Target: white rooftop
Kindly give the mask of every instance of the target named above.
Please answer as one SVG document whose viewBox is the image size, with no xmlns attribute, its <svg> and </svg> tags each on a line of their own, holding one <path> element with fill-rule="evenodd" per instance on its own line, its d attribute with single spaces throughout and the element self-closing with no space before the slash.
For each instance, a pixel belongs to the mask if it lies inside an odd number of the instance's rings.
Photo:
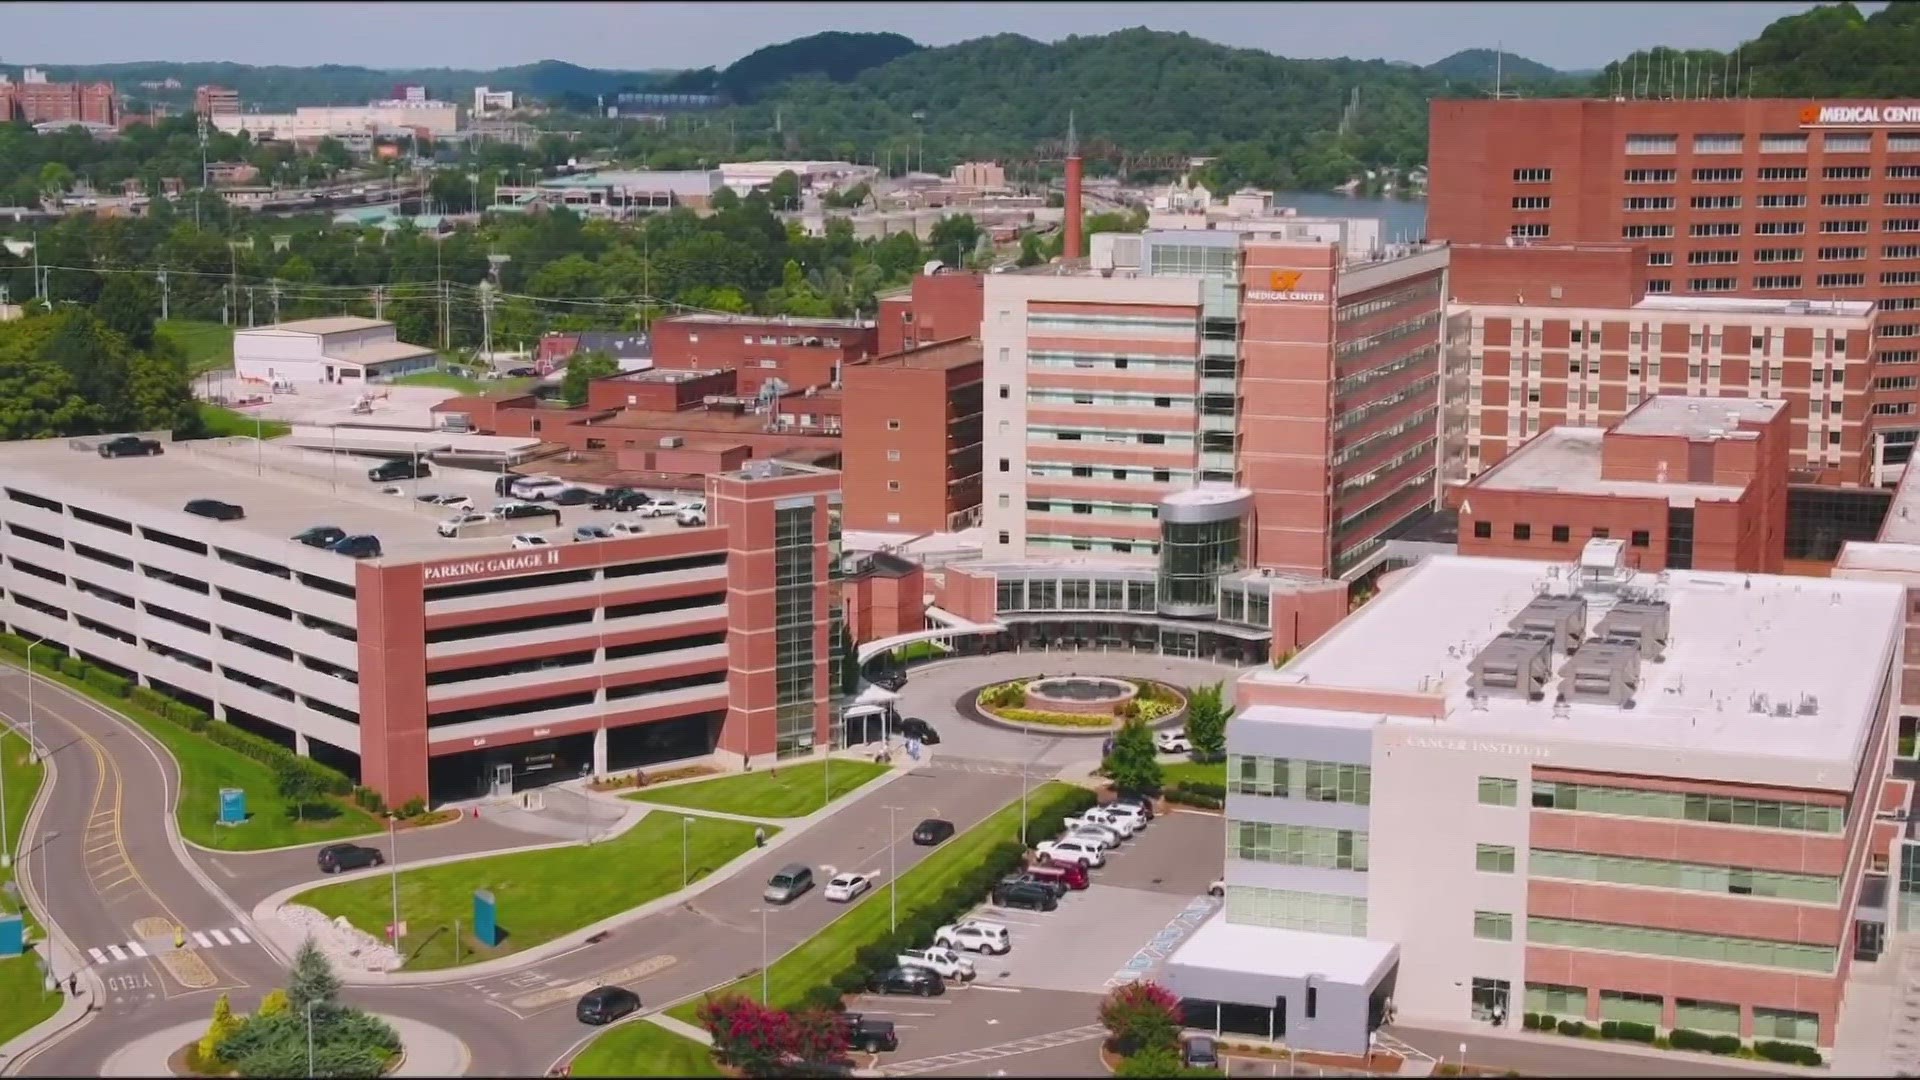
<svg viewBox="0 0 1920 1080">
<path fill-rule="evenodd" d="M 1761 299 L 1661 295 L 1645 297 L 1632 306 L 1634 310 L 1687 312 L 1691 311 L 1722 312 L 1734 314 L 1777 315 L 1805 315 L 1863 319 L 1871 315 L 1874 305 L 1868 301 L 1850 301 L 1795 299 Z"/>
<path fill-rule="evenodd" d="M 1786 409 L 1786 401 L 1755 398 L 1710 398 L 1673 394 L 1661 394 L 1648 399 L 1625 416 L 1613 429 L 1618 433 L 1632 435 L 1683 435 L 1692 438 L 1737 438 L 1754 436 L 1736 430 L 1740 423 L 1766 423 Z"/>
<path fill-rule="evenodd" d="M 1916 471 L 1910 464 L 1902 473 L 1877 539 L 1884 544 L 1920 544 L 1920 471 Z"/>
<path fill-rule="evenodd" d="M 238 333 L 269 331 L 282 331 L 324 335 L 393 326 L 390 321 L 356 316 L 335 316 L 292 321 L 240 329 Z"/>
<path fill-rule="evenodd" d="M 1543 589 L 1569 593 L 1572 565 L 1485 557 L 1437 556 L 1424 560 L 1282 669 L 1257 669 L 1244 678 L 1254 682 L 1435 695 L 1443 700 L 1443 718 L 1379 715 L 1379 722 L 1418 726 L 1438 733 L 1519 736 L 1843 765 L 1850 777 L 1876 713 L 1885 672 L 1899 647 L 1904 626 L 1904 589 L 1888 582 L 1691 571 L 1629 574 L 1624 585 L 1654 592 L 1670 605 L 1670 639 L 1663 663 L 1642 662 L 1635 709 L 1575 702 L 1557 716 L 1552 691 L 1544 701 L 1466 697 L 1470 662 Z M 1818 702 L 1814 714 L 1781 716 L 1750 711 L 1754 694 L 1797 706 L 1809 694 Z M 1589 597 L 1589 629 L 1605 611 Z M 1241 715 L 1256 720 L 1271 706 L 1254 706 Z M 1555 654 L 1555 679 L 1564 659 Z"/>
<path fill-rule="evenodd" d="M 1228 922 L 1223 910 L 1211 916 L 1169 957 L 1169 964 L 1266 976 L 1318 976 L 1337 984 L 1369 986 L 1395 960 L 1398 950 L 1396 944 L 1355 937 Z"/>
<path fill-rule="evenodd" d="M 1670 506 L 1689 507 L 1701 501 L 1736 501 L 1744 490 L 1741 486 L 1691 483 L 1672 480 L 1666 482 L 1601 479 L 1602 454 L 1606 428 L 1557 426 L 1541 433 L 1470 483 L 1467 497 L 1469 504 L 1474 489 L 1589 494 L 1666 499 Z M 1684 476 L 1685 461 L 1675 463 Z"/>
</svg>

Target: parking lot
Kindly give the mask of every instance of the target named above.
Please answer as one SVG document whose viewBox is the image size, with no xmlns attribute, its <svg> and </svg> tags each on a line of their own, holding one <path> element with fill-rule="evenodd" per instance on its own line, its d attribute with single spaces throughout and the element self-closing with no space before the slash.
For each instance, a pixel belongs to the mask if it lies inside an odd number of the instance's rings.
<svg viewBox="0 0 1920 1080">
<path fill-rule="evenodd" d="M 1111 988 L 1133 979 L 1154 977 L 1180 942 L 1220 906 L 1208 893 L 1206 887 L 1220 875 L 1225 856 L 1220 816 L 1175 812 L 1163 814 L 1144 830 L 1108 854 L 1107 866 L 1094 871 L 1089 889 L 1068 893 L 1054 912 L 1038 912 L 981 905 L 970 916 L 1008 926 L 1013 948 L 1004 956 L 969 954 L 979 975 L 972 985 L 950 983 L 945 996 L 930 998 L 860 994 L 847 998 L 846 1008 L 895 1022 L 901 1047 L 877 1059 L 890 1075 L 951 1074 L 1057 1075 L 1098 1069 L 1098 1003 Z"/>
</svg>

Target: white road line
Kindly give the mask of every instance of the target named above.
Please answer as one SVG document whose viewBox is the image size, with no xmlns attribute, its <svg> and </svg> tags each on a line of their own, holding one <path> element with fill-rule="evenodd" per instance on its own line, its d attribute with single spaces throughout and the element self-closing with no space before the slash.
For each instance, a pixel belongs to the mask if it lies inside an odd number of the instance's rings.
<svg viewBox="0 0 1920 1080">
<path fill-rule="evenodd" d="M 98 947 L 91 947 L 87 950 L 96 963 L 103 964 L 109 961 L 107 957 Z"/>
<path fill-rule="evenodd" d="M 149 954 L 140 943 L 136 941 L 129 941 L 126 946 L 131 953 L 137 957 L 145 957 Z"/>
<path fill-rule="evenodd" d="M 118 961 L 126 959 L 126 955 L 118 945 L 108 945 L 107 950 L 114 961 Z"/>
<path fill-rule="evenodd" d="M 194 931 L 192 934 L 193 939 L 203 948 L 212 948 L 212 943 L 204 932 Z"/>
<path fill-rule="evenodd" d="M 1018 993 L 1022 992 L 1021 988 L 992 986 L 979 985 L 977 984 L 970 984 L 972 989 L 982 991 L 999 992 Z"/>
<path fill-rule="evenodd" d="M 227 937 L 220 929 L 215 929 L 210 932 L 214 940 L 219 944 L 223 946 L 231 944 L 230 940 Z"/>
<path fill-rule="evenodd" d="M 229 932 L 239 944 L 250 944 L 251 940 L 238 927 L 230 928 Z"/>
</svg>

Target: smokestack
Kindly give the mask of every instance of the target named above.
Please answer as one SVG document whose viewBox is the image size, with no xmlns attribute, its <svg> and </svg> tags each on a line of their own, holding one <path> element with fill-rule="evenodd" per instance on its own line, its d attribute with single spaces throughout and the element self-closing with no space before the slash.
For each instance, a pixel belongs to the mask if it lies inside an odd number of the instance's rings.
<svg viewBox="0 0 1920 1080">
<path fill-rule="evenodd" d="M 1083 256 L 1082 245 L 1083 213 L 1082 206 L 1082 163 L 1077 144 L 1073 116 L 1070 112 L 1066 146 L 1065 170 L 1064 233 L 1063 258 L 1068 260 L 1077 259 Z"/>
</svg>

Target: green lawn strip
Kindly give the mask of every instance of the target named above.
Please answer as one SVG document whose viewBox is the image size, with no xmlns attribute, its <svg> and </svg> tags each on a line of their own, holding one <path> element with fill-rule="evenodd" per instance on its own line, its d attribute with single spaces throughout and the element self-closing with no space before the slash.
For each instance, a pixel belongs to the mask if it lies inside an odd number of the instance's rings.
<svg viewBox="0 0 1920 1080">
<path fill-rule="evenodd" d="M 798 1007 L 807 993 L 849 967 L 860 948 L 890 935 L 888 884 L 883 882 L 818 934 L 775 961 L 769 969 L 769 1000 L 775 1007 Z M 1021 802 L 1017 799 L 978 825 L 950 840 L 898 877 L 898 923 L 905 925 L 939 901 L 953 885 L 984 860 L 996 846 L 1019 838 Z M 1059 782 L 1049 782 L 1029 792 L 1029 819 L 1041 819 L 1087 795 L 1086 789 Z M 712 993 L 716 997 L 734 993 L 758 997 L 762 980 L 756 972 Z M 697 996 L 666 1011 L 668 1015 L 694 1025 L 701 999 Z"/>
<path fill-rule="evenodd" d="M 1225 762 L 1211 762 L 1203 763 L 1184 760 L 1172 763 L 1161 762 L 1163 788 L 1170 789 L 1182 783 L 1200 783 L 1224 786 L 1226 781 Z"/>
<path fill-rule="evenodd" d="M 582 1053 L 571 1061 L 571 1075 L 591 1077 L 717 1077 L 727 1075 L 714 1063 L 711 1047 L 644 1020 L 636 1020 L 616 1027 L 593 1040 Z"/>
<path fill-rule="evenodd" d="M 196 375 L 206 371 L 232 368 L 234 328 L 216 322 L 181 319 L 172 319 L 155 323 L 155 337 L 176 345 L 184 356 L 190 373 Z"/>
<path fill-rule="evenodd" d="M 197 407 L 204 426 L 205 437 L 258 437 L 264 439 L 278 438 L 290 433 L 291 425 L 275 420 L 257 420 L 252 416 L 221 406 L 200 402 Z"/>
<path fill-rule="evenodd" d="M 764 818 L 800 818 L 823 808 L 827 787 L 830 782 L 832 799 L 838 799 L 888 772 L 890 767 L 857 760 L 834 759 L 830 766 L 825 762 L 811 762 L 778 768 L 778 772 L 763 770 L 632 793 L 622 796 L 631 801 Z"/>
<path fill-rule="evenodd" d="M 184 839 L 217 850 L 251 851 L 358 836 L 382 830 L 382 822 L 344 800 L 328 799 L 322 805 L 308 808 L 303 821 L 277 793 L 277 783 L 271 767 L 195 734 L 129 700 L 123 699 L 36 663 L 35 674 L 55 682 L 134 722 L 165 746 L 178 762 L 181 786 L 177 820 Z M 250 819 L 245 825 L 230 827 L 217 826 L 220 788 L 235 787 L 245 790 Z M 11 654 L 0 654 L 0 662 L 22 666 Z"/>
<path fill-rule="evenodd" d="M 5 1043 L 53 1015 L 61 1003 L 61 994 L 45 991 L 44 978 L 31 951 L 16 957 L 0 960 L 0 1045 Z M 6 822 L 6 851 L 19 858 L 22 830 L 38 789 L 44 777 L 44 765 L 30 762 L 25 737 L 7 732 L 0 736 L 0 770 L 4 770 Z M 17 897 L 0 889 L 0 912 L 21 913 L 24 909 Z M 0 882 L 12 882 L 12 867 L 0 871 Z M 35 936 L 36 923 L 29 913 L 26 919 L 30 938 Z"/>
<path fill-rule="evenodd" d="M 511 394 L 522 392 L 536 380 L 528 378 L 498 379 L 480 379 L 450 371 L 437 370 L 411 373 L 391 380 L 394 385 L 427 387 L 447 389 L 475 395 L 486 393 Z"/>
<path fill-rule="evenodd" d="M 616 839 L 595 844 L 487 857 L 407 870 L 405 844 L 401 843 L 400 909 L 409 932 L 401 942 L 405 970 L 436 970 L 474 963 L 520 952 L 682 888 L 682 814 L 653 813 Z M 385 874 L 317 888 L 294 897 L 292 902 L 314 907 L 330 917 L 346 916 L 357 927 L 381 937 L 392 917 L 391 881 Z M 694 881 L 754 847 L 755 824 L 715 818 L 697 818 L 688 831 L 688 865 Z M 508 935 L 498 947 L 482 947 L 472 935 L 473 893 L 482 888 L 496 897 L 498 925 Z M 453 940 L 456 919 L 461 939 L 457 962 Z"/>
</svg>

